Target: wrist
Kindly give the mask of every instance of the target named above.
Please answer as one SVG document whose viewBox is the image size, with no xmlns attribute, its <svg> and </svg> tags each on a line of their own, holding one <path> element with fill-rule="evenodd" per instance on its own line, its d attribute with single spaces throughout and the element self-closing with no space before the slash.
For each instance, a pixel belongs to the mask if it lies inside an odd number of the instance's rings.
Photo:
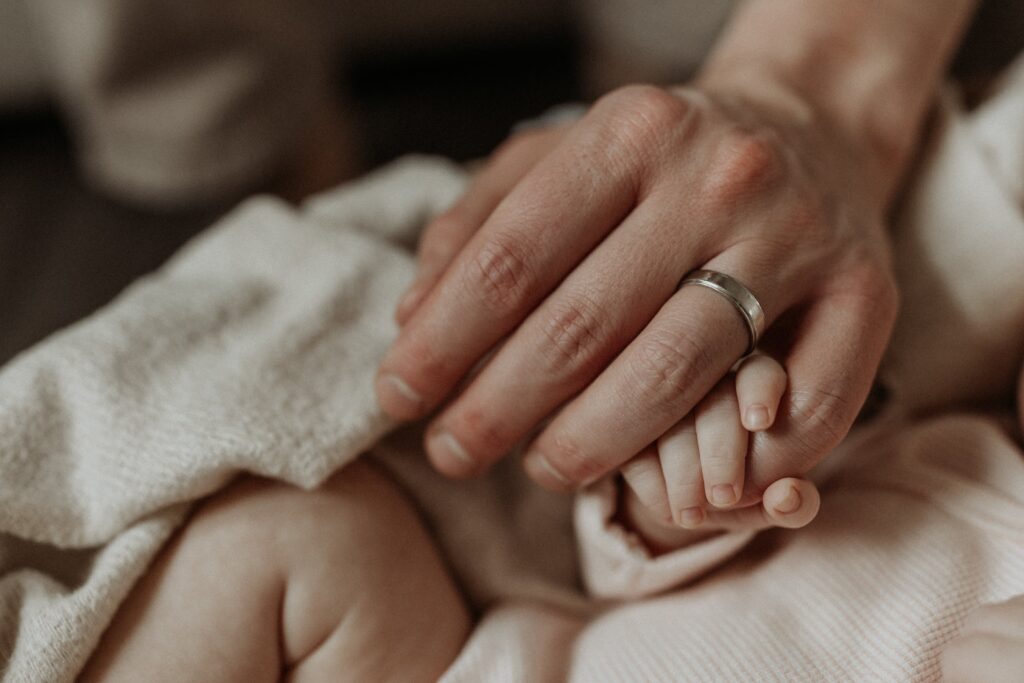
<svg viewBox="0 0 1024 683">
<path fill-rule="evenodd" d="M 761 123 L 767 122 L 790 140 L 801 139 L 806 141 L 801 147 L 809 150 L 823 162 L 842 164 L 847 170 L 846 176 L 867 192 L 872 203 L 882 210 L 893 192 L 911 151 L 912 135 L 877 130 L 867 118 L 816 88 L 808 87 L 790 74 L 761 63 L 753 62 L 726 65 L 712 64 L 699 74 L 694 85 L 721 104 L 733 110 L 739 121 L 752 112 Z"/>
<path fill-rule="evenodd" d="M 904 0 L 749 0 L 740 7 L 703 70 L 698 81 L 707 88 L 731 90 L 753 98 L 784 91 L 788 98 L 802 102 L 818 126 L 845 139 L 863 158 L 870 182 L 887 198 L 893 195 L 914 150 L 922 124 L 946 65 L 977 0 L 908 1 Z"/>
<path fill-rule="evenodd" d="M 835 147 L 837 155 L 852 166 L 863 178 L 880 203 L 885 204 L 893 194 L 913 151 L 917 137 L 917 127 L 886 114 L 887 105 L 864 106 L 862 99 L 848 96 L 838 97 L 828 87 L 787 70 L 757 63 L 751 64 L 712 65 L 698 76 L 697 85 L 705 91 L 725 97 L 730 97 L 774 111 L 787 124 L 811 131 L 819 137 L 821 143 Z M 870 96 L 875 102 L 885 103 L 890 101 L 880 96 Z"/>
</svg>

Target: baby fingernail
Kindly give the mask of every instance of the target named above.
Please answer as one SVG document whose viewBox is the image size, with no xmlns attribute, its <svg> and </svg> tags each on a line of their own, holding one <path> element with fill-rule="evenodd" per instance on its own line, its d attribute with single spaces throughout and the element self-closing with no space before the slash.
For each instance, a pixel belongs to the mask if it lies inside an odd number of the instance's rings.
<svg viewBox="0 0 1024 683">
<path fill-rule="evenodd" d="M 729 506 L 735 503 L 737 499 L 735 488 L 730 485 L 714 485 L 711 491 L 711 502 L 717 507 L 722 507 Z"/>
<path fill-rule="evenodd" d="M 424 403 L 422 397 L 403 379 L 392 373 L 379 375 L 376 388 L 379 400 L 383 408 L 394 417 L 402 419 L 416 419 L 422 411 Z"/>
<path fill-rule="evenodd" d="M 681 526 L 692 529 L 698 527 L 704 521 L 705 515 L 703 509 L 696 507 L 685 509 L 679 513 L 679 522 Z"/>
<path fill-rule="evenodd" d="M 791 486 L 781 500 L 775 506 L 775 510 L 783 514 L 789 514 L 794 512 L 799 509 L 802 503 L 802 499 L 800 493 L 796 488 Z"/>
<path fill-rule="evenodd" d="M 769 425 L 770 416 L 766 407 L 762 405 L 754 405 L 747 408 L 745 415 L 745 426 L 750 430 L 759 430 L 766 429 Z"/>
</svg>

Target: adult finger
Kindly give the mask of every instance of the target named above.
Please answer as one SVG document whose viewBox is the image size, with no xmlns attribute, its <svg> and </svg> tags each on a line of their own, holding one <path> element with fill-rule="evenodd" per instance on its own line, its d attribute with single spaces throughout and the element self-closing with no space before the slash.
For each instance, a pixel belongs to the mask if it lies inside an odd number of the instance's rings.
<svg viewBox="0 0 1024 683">
<path fill-rule="evenodd" d="M 433 420 L 426 443 L 427 455 L 438 470 L 449 476 L 472 476 L 499 459 L 553 411 L 587 387 L 641 331 L 676 290 L 681 263 L 691 262 L 701 245 L 696 233 L 687 240 L 672 239 L 674 250 L 657 247 L 679 231 L 678 207 L 651 198 L 636 208 L 558 287 L 511 335 L 463 391 Z M 516 401 L 508 401 L 510 391 L 514 392 Z"/>
<path fill-rule="evenodd" d="M 606 112 L 617 108 L 615 102 L 595 107 L 581 123 L 570 130 L 560 145 L 523 178 L 463 249 L 404 328 L 382 363 L 376 386 L 380 407 L 395 419 L 416 419 L 435 407 L 496 342 L 516 327 L 589 251 L 632 209 L 645 182 L 640 173 L 652 161 L 637 155 L 636 147 L 650 140 L 649 127 L 671 131 L 683 125 L 690 105 L 658 90 L 661 104 L 629 109 L 634 120 L 642 110 L 642 137 L 629 132 L 620 119 Z"/>
<path fill-rule="evenodd" d="M 685 163 L 665 167 L 640 204 L 583 260 L 508 338 L 463 391 L 433 421 L 426 445 L 428 456 L 437 469 L 450 476 L 473 476 L 500 458 L 556 409 L 588 387 L 653 318 L 674 293 L 682 275 L 720 250 L 722 228 L 719 213 L 702 209 L 715 192 L 706 191 L 705 164 Z M 752 240 L 729 251 L 739 252 L 744 260 L 760 262 L 758 272 L 770 271 L 772 279 L 789 278 L 791 265 L 777 265 L 784 251 L 773 245 L 754 245 Z M 741 319 L 725 300 L 715 302 L 732 325 Z M 729 205 L 734 206 L 747 199 L 738 195 Z M 759 215 L 759 229 L 767 220 Z M 742 485 L 741 478 L 735 477 L 734 486 Z M 736 331 L 746 336 L 745 326 Z M 723 143 L 728 150 L 736 143 Z M 717 348 L 718 340 L 707 340 Z M 511 391 L 517 400 L 508 400 Z M 650 433 L 651 441 L 660 434 Z"/>
<path fill-rule="evenodd" d="M 768 484 L 781 478 L 805 474 L 846 436 L 869 392 L 893 325 L 898 305 L 896 290 L 887 274 L 873 269 L 848 272 L 833 281 L 831 288 L 817 297 L 803 315 L 792 337 L 793 343 L 784 364 L 789 374 L 789 389 L 771 430 L 752 435 L 744 501 L 756 501 Z"/>
<path fill-rule="evenodd" d="M 543 486 L 555 490 L 567 490 L 594 480 L 620 465 L 686 415 L 728 370 L 743 350 L 745 330 L 730 304 L 712 292 L 698 287 L 684 287 L 673 296 L 645 329 L 586 390 L 564 408 L 532 444 L 523 463 L 533 479 Z"/>
<path fill-rule="evenodd" d="M 737 360 L 749 342 L 747 327 L 733 305 L 721 295 L 702 287 L 687 286 L 677 290 L 649 324 L 588 388 L 560 412 L 535 441 L 523 464 L 540 485 L 560 491 L 589 482 L 620 465 L 678 421 L 702 399 Z M 706 267 L 729 273 L 747 285 L 764 306 L 768 325 L 774 319 L 776 309 L 786 308 L 788 297 L 800 295 L 796 287 L 770 270 L 771 259 L 750 257 L 759 247 L 750 244 L 746 249 L 735 248 L 710 261 Z M 696 262 L 683 270 L 699 266 Z"/>
<path fill-rule="evenodd" d="M 451 262 L 504 198 L 529 170 L 550 150 L 565 133 L 565 125 L 556 128 L 533 130 L 518 134 L 505 142 L 494 152 L 481 170 L 475 174 L 462 196 L 448 209 L 433 219 L 423 231 L 417 252 L 418 265 L 416 278 L 399 300 L 395 316 L 401 326 L 408 320 Z"/>
</svg>

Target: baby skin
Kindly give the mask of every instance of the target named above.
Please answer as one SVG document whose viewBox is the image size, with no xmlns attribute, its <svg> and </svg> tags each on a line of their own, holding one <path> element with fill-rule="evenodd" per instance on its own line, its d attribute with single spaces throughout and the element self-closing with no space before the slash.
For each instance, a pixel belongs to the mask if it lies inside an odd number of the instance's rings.
<svg viewBox="0 0 1024 683">
<path fill-rule="evenodd" d="M 411 502 L 387 474 L 363 458 L 345 467 L 318 490 L 308 492 L 253 477 L 242 478 L 201 505 L 125 601 L 84 672 L 81 681 L 376 681 L 434 681 L 454 661 L 470 630 L 470 613 Z M 769 358 L 756 355 L 706 398 L 698 411 L 661 439 L 657 453 L 644 453 L 622 472 L 628 483 L 624 518 L 655 549 L 667 551 L 691 543 L 716 529 L 803 525 L 812 519 L 819 505 L 816 489 L 802 480 L 784 480 L 770 486 L 761 505 L 721 513 L 707 505 L 716 492 L 704 490 L 701 473 L 718 466 L 736 492 L 741 490 L 748 429 L 769 429 L 785 385 L 785 372 Z"/>
<path fill-rule="evenodd" d="M 306 491 L 246 476 L 202 504 L 124 602 L 80 679 L 84 682 L 245 682 L 435 682 L 460 651 L 470 627 L 470 616 L 432 541 L 406 497 L 387 475 L 362 459 L 347 466 L 316 491 Z"/>
<path fill-rule="evenodd" d="M 654 552 L 667 552 L 718 530 L 760 529 L 774 526 L 792 528 L 804 527 L 816 516 L 820 503 L 818 491 L 807 479 L 783 478 L 768 486 L 759 502 L 745 507 L 735 507 L 743 490 L 749 442 L 755 433 L 772 428 L 787 382 L 787 374 L 779 363 L 767 355 L 755 354 L 743 360 L 736 372 L 727 376 L 684 418 L 650 447 L 621 468 L 625 485 L 621 511 L 623 521 L 640 535 Z"/>
</svg>

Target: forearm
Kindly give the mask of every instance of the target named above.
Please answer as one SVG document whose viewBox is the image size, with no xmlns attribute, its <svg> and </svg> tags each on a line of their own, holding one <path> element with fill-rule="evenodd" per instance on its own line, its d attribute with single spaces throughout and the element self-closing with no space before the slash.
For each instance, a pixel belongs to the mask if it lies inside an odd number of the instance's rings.
<svg viewBox="0 0 1024 683">
<path fill-rule="evenodd" d="M 738 10 L 699 78 L 711 87 L 726 88 L 736 87 L 757 92 L 781 85 L 799 102 L 807 104 L 811 115 L 825 116 L 867 152 L 868 171 L 883 201 L 892 194 L 908 162 L 932 96 L 978 0 L 747 0 Z"/>
</svg>

